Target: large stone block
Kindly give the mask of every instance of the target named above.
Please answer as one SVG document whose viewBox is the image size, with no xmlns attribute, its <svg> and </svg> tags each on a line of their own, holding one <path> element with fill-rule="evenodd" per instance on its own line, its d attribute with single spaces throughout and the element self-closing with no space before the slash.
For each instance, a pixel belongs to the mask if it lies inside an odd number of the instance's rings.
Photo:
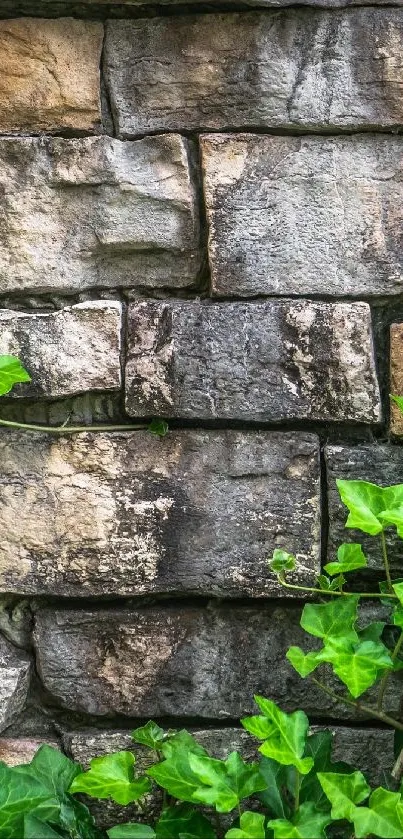
<svg viewBox="0 0 403 839">
<path fill-rule="evenodd" d="M 31 672 L 31 663 L 29 658 L 26 653 L 16 648 L 2 636 L 0 636 L 0 732 L 7 728 L 23 709 L 27 696 L 29 687 Z"/>
<path fill-rule="evenodd" d="M 396 323 L 391 325 L 390 332 L 390 393 L 397 396 L 403 396 L 403 323 Z M 403 436 L 403 414 L 399 407 L 391 400 L 391 429 L 394 434 L 399 436 Z"/>
<path fill-rule="evenodd" d="M 32 383 L 16 386 L 10 396 L 51 397 L 70 396 L 84 391 L 117 390 L 121 386 L 120 345 L 122 306 L 118 301 L 91 301 L 46 314 L 31 313 L 27 314 L 6 310 L 0 310 L 0 354 L 11 354 L 19 357 L 31 375 Z"/>
<path fill-rule="evenodd" d="M 145 432 L 111 434 L 89 433 L 55 439 L 45 435 L 11 432 L 0 434 L 0 589 L 11 592 L 72 596 L 105 595 L 131 595 L 172 592 L 219 595 L 228 597 L 261 596 L 283 593 L 267 566 L 267 557 L 279 546 L 299 553 L 301 584 L 311 584 L 320 569 L 319 530 L 320 505 L 318 440 L 314 435 L 296 433 L 213 431 L 172 431 L 162 441 Z M 14 521 L 19 520 L 17 537 Z"/>
<path fill-rule="evenodd" d="M 99 23 L 68 18 L 59 20 L 17 19 L 0 21 L 0 94 L 1 100 L 0 133 L 22 132 L 33 133 L 65 129 L 82 130 L 92 130 L 100 125 L 100 73 L 99 68 L 103 38 L 103 26 Z"/>
<path fill-rule="evenodd" d="M 121 715 L 129 717 L 157 717 L 221 719 L 236 719 L 250 712 L 255 713 L 253 694 L 267 695 L 288 711 L 300 707 L 310 714 L 323 717 L 352 716 L 351 709 L 337 703 L 308 680 L 300 678 L 285 658 L 288 647 L 295 644 L 309 649 L 309 638 L 299 626 L 301 606 L 234 606 L 229 604 L 218 606 L 211 603 L 208 608 L 185 606 L 132 608 L 123 610 L 39 610 L 36 621 L 35 640 L 38 670 L 44 685 L 62 706 L 71 710 L 98 715 Z M 402 680 L 401 674 L 395 674 L 388 684 L 385 709 L 396 714 L 400 708 Z M 365 611 L 364 618 L 367 622 L 380 617 L 374 609 Z"/>
<path fill-rule="evenodd" d="M 209 225 L 209 251 L 213 293 L 217 296 L 289 295 L 314 294 L 362 296 L 399 293 L 403 288 L 403 253 L 397 246 L 396 231 L 403 221 L 403 142 L 401 138 L 369 135 L 343 137 L 272 137 L 241 134 L 204 136 L 201 141 L 207 214 Z"/>
<path fill-rule="evenodd" d="M 363 545 L 370 569 L 383 572 L 382 548 L 379 536 L 367 536 L 359 531 L 345 528 L 348 511 L 341 501 L 336 486 L 336 479 L 363 480 L 384 486 L 403 483 L 403 463 L 402 450 L 399 446 L 375 445 L 340 446 L 326 446 L 325 451 L 327 474 L 329 517 L 329 528 L 328 551 L 329 561 L 334 561 L 338 546 L 344 542 L 358 542 Z M 395 528 L 389 527 L 386 532 L 389 556 L 395 575 L 403 576 L 402 540 L 397 537 Z"/>
<path fill-rule="evenodd" d="M 190 176 L 187 141 L 178 136 L 150 137 L 130 144 L 106 137 L 73 139 L 49 138 L 0 139 L 0 292 L 80 291 L 91 287 L 140 286 L 186 286 L 195 283 L 199 265 L 197 204 Z"/>
<path fill-rule="evenodd" d="M 180 0 L 2 0 L 0 11 L 0 16 L 11 14 L 55 15 L 57 16 L 71 14 L 88 16 L 93 14 L 118 16 L 128 14 L 132 11 L 143 9 L 148 11 L 154 7 L 180 6 L 191 7 L 198 11 L 199 7 L 203 12 L 207 8 L 211 9 L 215 0 L 206 4 L 206 0 L 186 0 L 185 4 Z M 242 8 L 249 7 L 286 7 L 294 4 L 291 0 L 242 0 L 238 3 L 233 0 L 220 0 L 219 5 L 221 9 L 227 6 L 233 8 L 237 5 Z M 327 8 L 335 8 L 366 5 L 368 0 L 300 0 L 299 5 L 306 5 Z M 372 0 L 371 6 L 401 6 L 401 0 Z"/>
<path fill-rule="evenodd" d="M 339 303 L 335 305 L 321 302 L 278 300 L 261 303 L 230 303 L 212 304 L 200 302 L 149 301 L 131 303 L 129 308 L 127 365 L 126 370 L 126 406 L 128 413 L 134 417 L 152 415 L 198 419 L 232 419 L 276 422 L 294 419 L 379 422 L 381 411 L 373 354 L 370 311 L 367 304 Z"/>
<path fill-rule="evenodd" d="M 336 12 L 296 9 L 277 11 L 208 15 L 113 21 L 107 25 L 105 69 L 118 136 L 129 137 L 153 131 L 247 129 L 263 127 L 304 128 L 315 130 L 400 126 L 403 120 L 403 110 L 401 102 L 403 21 L 398 9 L 367 8 Z"/>
<path fill-rule="evenodd" d="M 43 745 L 49 745 L 54 748 L 58 748 L 58 742 L 50 738 L 46 740 L 42 739 L 13 738 L 0 738 L 0 760 L 10 766 L 15 766 L 28 763 L 31 761 L 38 750 Z"/>
</svg>

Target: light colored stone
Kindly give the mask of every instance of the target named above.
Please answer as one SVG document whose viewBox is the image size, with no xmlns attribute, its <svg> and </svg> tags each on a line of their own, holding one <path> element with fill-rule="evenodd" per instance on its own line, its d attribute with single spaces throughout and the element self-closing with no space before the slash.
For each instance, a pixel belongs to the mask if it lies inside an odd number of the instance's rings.
<svg viewBox="0 0 403 839">
<path fill-rule="evenodd" d="M 32 313 L 26 314 L 14 311 L 0 310 L 0 354 L 9 354 L 19 357 L 31 376 L 31 383 L 16 385 L 10 395 L 16 397 L 52 397 L 69 396 L 85 391 L 95 391 L 118 390 L 121 384 L 120 351 L 120 339 L 122 323 L 122 305 L 117 301 L 89 301 L 54 312 L 43 314 Z"/>
<path fill-rule="evenodd" d="M 400 126 L 403 120 L 401 93 L 403 74 L 401 59 L 403 44 L 403 22 L 399 9 L 366 8 L 330 12 L 308 9 L 191 16 L 172 16 L 132 21 L 116 20 L 107 24 L 105 71 L 118 136 L 130 137 L 152 131 L 191 130 L 224 130 L 278 127 L 291 129 L 301 127 L 314 130 Z"/>
<path fill-rule="evenodd" d="M 401 447 L 375 444 L 369 445 L 357 445 L 353 446 L 333 445 L 326 446 L 325 451 L 327 474 L 329 518 L 328 561 L 335 560 L 338 547 L 344 542 L 358 542 L 363 545 L 370 569 L 383 572 L 383 563 L 381 542 L 378 536 L 367 536 L 359 530 L 345 529 L 348 511 L 340 499 L 336 484 L 336 479 L 363 480 L 384 486 L 403 483 L 403 461 Z M 402 540 L 397 537 L 395 528 L 389 527 L 385 533 L 387 541 L 389 557 L 395 577 L 403 577 Z M 363 573 L 361 570 L 359 574 L 361 578 Z"/>
<path fill-rule="evenodd" d="M 178 136 L 163 136 L 126 143 L 106 137 L 74 139 L 48 138 L 0 139 L 0 293 L 15 292 L 81 291 L 87 288 L 134 286 L 186 286 L 195 283 L 199 267 L 198 242 L 198 218 L 195 195 L 190 176 L 187 141 Z"/>
<path fill-rule="evenodd" d="M 95 22 L 75 20 L 71 18 L 53 20 L 23 18 L 0 21 L 0 133 L 20 132 L 33 133 L 66 129 L 90 131 L 100 126 L 100 73 L 99 69 L 103 38 L 103 24 Z"/>
<path fill-rule="evenodd" d="M 297 551 L 300 563 L 299 582 L 311 586 L 320 568 L 320 502 L 318 438 L 304 433 L 197 431 L 171 431 L 162 441 L 143 431 L 121 434 L 91 433 L 62 437 L 5 431 L 0 436 L 0 589 L 11 592 L 83 597 L 91 595 L 133 595 L 174 592 L 231 597 L 283 595 L 274 575 L 268 571 L 267 558 L 277 546 Z"/>
<path fill-rule="evenodd" d="M 292 0 L 242 0 L 238 3 L 233 0 L 212 0 L 206 5 L 206 0 L 186 0 L 185 4 L 180 0 L 2 0 L 1 13 L 6 14 L 15 14 L 17 9 L 19 14 L 66 15 L 71 13 L 78 14 L 99 14 L 104 16 L 107 11 L 111 15 L 118 14 L 123 15 L 131 10 L 148 10 L 153 7 L 180 6 L 205 11 L 207 6 L 211 10 L 214 4 L 222 8 L 229 7 L 233 9 L 235 6 L 259 8 L 264 7 L 281 8 L 293 5 Z M 300 0 L 299 5 L 307 5 L 322 8 L 340 8 L 354 6 L 367 5 L 367 0 Z M 401 0 L 371 0 L 371 6 L 402 6 Z"/>
<path fill-rule="evenodd" d="M 54 748 L 58 748 L 58 743 L 53 740 L 13 738 L 0 738 L 0 760 L 10 766 L 15 766 L 28 763 L 32 760 L 39 748 L 44 744 L 52 746 Z"/>
<path fill-rule="evenodd" d="M 379 422 L 381 411 L 373 354 L 370 311 L 365 303 L 341 303 L 333 304 L 300 300 L 268 301 L 264 303 L 223 303 L 163 301 L 147 301 L 131 303 L 129 308 L 128 345 L 126 372 L 126 409 L 132 417 L 152 415 L 198 419 L 235 419 L 251 421 L 280 421 L 296 419 Z"/>
<path fill-rule="evenodd" d="M 362 296 L 396 294 L 403 290 L 403 253 L 397 246 L 396 234 L 403 222 L 403 140 L 399 137 L 367 135 L 347 137 L 272 137 L 240 134 L 236 135 L 205 135 L 201 140 L 204 182 L 209 228 L 209 254 L 212 276 L 212 288 L 215 296 L 292 295 L 313 294 Z"/>
<path fill-rule="evenodd" d="M 403 323 L 396 323 L 391 325 L 390 330 L 390 393 L 397 396 L 403 396 Z M 403 436 L 403 413 L 391 399 L 391 430 L 393 434 Z"/>
<path fill-rule="evenodd" d="M 35 641 L 38 670 L 45 687 L 64 708 L 98 716 L 121 715 L 128 717 L 193 718 L 236 720 L 248 713 L 256 713 L 253 698 L 254 694 L 270 697 L 286 710 L 301 708 L 311 715 L 335 718 L 355 716 L 350 708 L 335 702 L 307 679 L 301 679 L 284 657 L 289 646 L 298 645 L 307 650 L 318 647 L 317 640 L 307 635 L 300 627 L 301 608 L 298 604 L 255 606 L 218 605 L 213 600 L 207 608 L 184 605 L 91 610 L 39 610 L 36 618 Z M 392 714 L 400 713 L 401 682 L 397 673 L 389 680 L 384 710 Z M 362 621 L 364 625 L 381 617 L 380 612 L 371 607 L 363 610 Z M 340 683 L 326 679 L 327 684 L 340 690 Z"/>
<path fill-rule="evenodd" d="M 0 636 L 0 732 L 7 728 L 23 709 L 27 697 L 30 680 L 31 670 L 31 665 L 29 657 L 22 651 L 17 649 L 2 636 Z"/>
</svg>

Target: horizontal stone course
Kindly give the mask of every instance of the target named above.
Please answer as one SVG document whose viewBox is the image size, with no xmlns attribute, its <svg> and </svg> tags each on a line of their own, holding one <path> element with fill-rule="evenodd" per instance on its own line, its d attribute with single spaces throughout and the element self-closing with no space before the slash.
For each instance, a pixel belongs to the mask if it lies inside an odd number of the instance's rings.
<svg viewBox="0 0 403 839">
<path fill-rule="evenodd" d="M 8 727 L 23 709 L 27 697 L 31 674 L 31 663 L 27 654 L 14 646 L 0 634 L 0 732 Z"/>
<path fill-rule="evenodd" d="M 0 20 L 0 94 L 1 100 L 0 133 L 22 132 L 27 133 L 50 132 L 64 129 L 92 131 L 100 128 L 100 73 L 99 68 L 103 38 L 103 25 L 97 22 L 75 20 L 71 18 L 57 20 L 27 19 Z"/>
<path fill-rule="evenodd" d="M 402 81 L 401 60 L 403 24 L 399 9 L 368 8 L 335 12 L 307 9 L 193 16 L 185 15 L 133 21 L 111 21 L 107 26 L 105 58 L 105 72 L 118 136 L 129 137 L 155 131 L 223 130 L 279 127 L 316 130 L 386 128 L 401 125 L 403 112 L 400 92 Z"/>
<path fill-rule="evenodd" d="M 209 256 L 212 274 L 212 291 L 215 296 L 291 295 L 318 294 L 360 297 L 400 293 L 403 287 L 403 255 L 396 245 L 396 229 L 403 221 L 397 217 L 403 204 L 402 165 L 403 142 L 401 138 L 370 135 L 331 138 L 315 137 L 271 137 L 246 134 L 202 136 L 201 143 L 207 216 L 209 224 Z"/>
<path fill-rule="evenodd" d="M 120 339 L 122 324 L 122 305 L 116 301 L 91 301 L 46 314 L 31 313 L 27 314 L 8 310 L 0 310 L 0 354 L 9 354 L 19 357 L 31 376 L 31 383 L 17 385 L 10 395 L 14 397 L 55 397 L 68 396 L 86 391 L 103 390 L 118 390 L 121 385 L 120 350 Z"/>
<path fill-rule="evenodd" d="M 75 14 L 108 13 L 112 15 L 130 13 L 130 11 L 139 11 L 145 8 L 177 6 L 194 7 L 195 11 L 211 9 L 212 4 L 202 0 L 176 0 L 2 0 L 0 15 L 22 13 L 58 15 L 71 12 Z M 237 4 L 242 8 L 249 6 L 255 8 L 285 7 L 293 5 L 292 0 L 239 0 L 239 4 L 233 0 L 219 0 L 220 7 L 228 6 L 233 9 Z M 300 5 L 316 6 L 326 8 L 340 8 L 354 6 L 367 5 L 367 0 L 301 0 Z M 376 6 L 401 6 L 400 0 L 372 0 L 371 5 Z"/>
<path fill-rule="evenodd" d="M 311 586 L 320 569 L 319 527 L 320 503 L 318 439 L 313 435 L 298 433 L 214 431 L 171 431 L 162 441 L 143 431 L 122 434 L 92 433 L 56 438 L 46 435 L 4 431 L 0 436 L 0 590 L 11 592 L 82 597 L 93 595 L 133 595 L 174 592 L 232 597 L 277 595 L 283 592 L 266 563 L 276 546 L 297 551 L 300 563 L 299 582 Z M 15 518 L 19 518 L 18 539 L 15 533 Z"/>
<path fill-rule="evenodd" d="M 177 136 L 163 136 L 127 143 L 107 137 L 96 137 L 76 139 L 46 138 L 0 139 L 0 294 L 11 292 L 75 292 L 93 288 L 138 286 L 185 287 L 195 283 L 199 269 L 199 240 L 197 203 L 189 168 L 189 149 L 187 141 Z"/>
<path fill-rule="evenodd" d="M 133 302 L 129 307 L 127 364 L 126 369 L 126 408 L 131 417 L 154 415 L 198 419 L 229 419 L 276 422 L 295 419 L 371 422 L 379 422 L 381 409 L 373 355 L 370 310 L 364 303 L 329 303 L 289 300 L 246 303 L 241 302 L 214 304 L 200 302 L 154 301 Z"/>
<path fill-rule="evenodd" d="M 308 680 L 301 679 L 284 657 L 289 645 L 299 645 L 309 650 L 309 638 L 299 626 L 301 610 L 298 605 L 278 606 L 274 604 L 266 607 L 218 605 L 211 603 L 207 609 L 183 605 L 123 609 L 77 610 L 39 609 L 36 619 L 35 642 L 38 671 L 45 687 L 65 709 L 97 715 L 123 715 L 129 717 L 158 717 L 216 719 L 237 719 L 250 712 L 255 713 L 253 694 L 266 695 L 290 711 L 300 707 L 308 713 L 325 717 L 351 716 L 351 710 L 336 703 Z M 398 713 L 401 697 L 401 682 L 398 675 L 389 681 L 385 707 L 390 713 Z M 379 617 L 379 612 L 370 607 L 362 613 L 365 624 Z"/>
</svg>

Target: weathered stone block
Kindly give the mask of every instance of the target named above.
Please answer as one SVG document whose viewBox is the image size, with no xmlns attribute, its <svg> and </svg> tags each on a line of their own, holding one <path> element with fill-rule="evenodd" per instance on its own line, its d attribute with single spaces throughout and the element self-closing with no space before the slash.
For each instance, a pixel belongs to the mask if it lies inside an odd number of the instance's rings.
<svg viewBox="0 0 403 839">
<path fill-rule="evenodd" d="M 282 11 L 173 17 L 110 22 L 107 27 L 105 69 L 118 136 L 129 137 L 151 131 L 249 129 L 259 127 L 310 128 L 314 130 L 399 126 L 402 122 L 401 87 L 403 81 L 401 62 L 403 24 L 399 9 L 368 8 L 337 12 L 297 9 Z"/>
<path fill-rule="evenodd" d="M 59 15 L 72 13 L 85 15 L 94 14 L 111 14 L 124 14 L 136 9 L 168 6 L 185 5 L 185 7 L 195 7 L 196 12 L 200 6 L 203 10 L 212 7 L 212 2 L 206 4 L 206 0 L 186 0 L 185 4 L 180 0 L 2 0 L 0 15 L 13 14 L 29 14 Z M 301 0 L 300 5 L 316 6 L 326 8 L 338 8 L 342 7 L 366 5 L 367 0 Z M 243 0 L 238 4 L 243 8 L 249 6 L 256 8 L 261 7 L 286 7 L 292 4 L 292 0 Z M 372 0 L 371 6 L 385 5 L 400 6 L 401 0 Z M 220 0 L 219 8 L 229 6 L 234 9 L 234 0 Z"/>
<path fill-rule="evenodd" d="M 390 391 L 392 395 L 403 396 L 403 323 L 396 323 L 391 325 L 390 332 Z M 403 436 L 403 416 L 401 411 L 395 403 L 391 400 L 391 431 L 396 435 Z"/>
<path fill-rule="evenodd" d="M 114 594 L 120 596 L 159 592 L 183 592 L 234 597 L 284 594 L 274 575 L 268 572 L 267 559 L 277 546 L 298 551 L 300 564 L 299 581 L 311 585 L 320 568 L 319 531 L 320 504 L 318 439 L 313 435 L 296 433 L 214 431 L 172 431 L 161 441 L 146 432 L 116 434 L 90 433 L 55 439 L 45 435 L 9 432 L 0 434 L 0 589 L 10 592 L 80 596 Z M 15 519 L 19 519 L 18 540 L 15 535 Z"/>
<path fill-rule="evenodd" d="M 0 636 L 0 732 L 9 726 L 22 710 L 27 697 L 31 672 L 31 663 L 29 658 L 26 653 L 16 648 L 2 636 Z"/>
<path fill-rule="evenodd" d="M 327 474 L 329 517 L 329 530 L 328 551 L 329 561 L 333 561 L 338 547 L 344 542 L 357 542 L 361 543 L 367 556 L 370 569 L 383 571 L 382 549 L 379 537 L 367 536 L 359 531 L 345 528 L 348 511 L 341 501 L 336 486 L 336 479 L 363 480 L 384 486 L 391 484 L 403 483 L 403 464 L 402 451 L 400 447 L 375 444 L 371 445 L 343 446 L 326 446 L 325 451 Z M 403 572 L 402 541 L 396 535 L 396 529 L 391 527 L 386 532 L 389 556 L 395 573 L 401 577 Z"/>
<path fill-rule="evenodd" d="M 58 743 L 53 740 L 13 738 L 0 738 L 0 760 L 10 766 L 14 766 L 29 763 L 33 758 L 35 754 L 42 745 L 47 744 L 57 749 Z"/>
<path fill-rule="evenodd" d="M 0 139 L 0 293 L 20 291 L 78 291 L 91 287 L 139 286 L 186 286 L 195 282 L 199 266 L 198 247 L 198 221 L 195 196 L 190 177 L 187 141 L 178 136 L 150 137 L 133 143 L 123 143 L 105 136 L 69 140 L 59 138 Z"/>
<path fill-rule="evenodd" d="M 99 68 L 103 38 L 103 25 L 99 23 L 72 19 L 46 20 L 26 18 L 0 21 L 0 94 L 1 100 L 0 133 L 56 131 L 63 129 L 92 130 L 100 125 L 100 75 Z"/>
<path fill-rule="evenodd" d="M 204 136 L 201 141 L 207 214 L 209 225 L 209 256 L 212 274 L 212 289 L 216 296 L 290 295 L 315 294 L 362 296 L 399 293 L 403 287 L 403 254 L 396 246 L 396 227 L 403 223 L 402 138 L 366 135 L 345 138 L 303 137 L 272 137 L 241 134 Z"/>
<path fill-rule="evenodd" d="M 126 373 L 126 406 L 128 413 L 134 417 L 152 415 L 198 419 L 214 419 L 218 418 L 266 421 L 297 419 L 379 422 L 381 411 L 373 354 L 370 313 L 367 304 L 337 303 L 279 300 L 249 304 L 241 302 L 214 304 L 200 302 L 148 301 L 131 303 L 129 310 L 129 328 Z"/>
<path fill-rule="evenodd" d="M 185 606 L 137 608 L 117 611 L 110 609 L 87 611 L 42 609 L 37 614 L 35 637 L 38 669 L 44 685 L 65 708 L 97 715 L 119 714 L 130 717 L 197 717 L 211 719 L 238 718 L 249 712 L 255 713 L 253 694 L 267 695 L 287 710 L 301 707 L 308 713 L 334 717 L 338 714 L 351 717 L 351 709 L 338 705 L 311 682 L 300 678 L 285 658 L 286 651 L 291 644 L 309 648 L 309 638 L 299 626 L 300 606 L 236 607 L 230 605 L 216 606 L 211 604 L 207 609 Z M 401 675 L 395 674 L 389 682 L 385 704 L 390 713 L 398 713 L 401 697 Z M 373 609 L 363 613 L 367 622 L 380 617 Z"/>
<path fill-rule="evenodd" d="M 54 312 L 43 314 L 31 313 L 27 314 L 6 310 L 0 310 L 0 354 L 18 355 L 33 379 L 29 384 L 16 386 L 10 396 L 51 397 L 70 396 L 84 391 L 120 389 L 121 381 L 120 356 L 120 343 L 122 307 L 118 301 L 90 301 Z"/>
</svg>

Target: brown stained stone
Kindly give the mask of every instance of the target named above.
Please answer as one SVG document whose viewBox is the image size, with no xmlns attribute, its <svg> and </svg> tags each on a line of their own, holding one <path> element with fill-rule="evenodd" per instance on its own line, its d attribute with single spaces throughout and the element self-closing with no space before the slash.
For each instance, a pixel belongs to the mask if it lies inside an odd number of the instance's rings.
<svg viewBox="0 0 403 839">
<path fill-rule="evenodd" d="M 10 766 L 15 766 L 28 763 L 30 762 L 40 747 L 45 744 L 58 749 L 58 743 L 52 740 L 34 739 L 0 738 L 0 760 Z"/>
<path fill-rule="evenodd" d="M 101 23 L 76 20 L 69 18 L 54 20 L 24 18 L 0 21 L 0 132 L 5 133 L 19 132 L 32 133 L 65 129 L 91 131 L 100 126 L 100 74 L 99 67 L 103 38 L 103 27 Z"/>
<path fill-rule="evenodd" d="M 397 396 L 403 396 L 403 323 L 396 323 L 391 325 L 390 330 L 390 393 Z M 396 404 L 391 400 L 391 429 L 392 433 L 399 436 L 403 436 L 403 416 L 402 412 Z"/>
</svg>

